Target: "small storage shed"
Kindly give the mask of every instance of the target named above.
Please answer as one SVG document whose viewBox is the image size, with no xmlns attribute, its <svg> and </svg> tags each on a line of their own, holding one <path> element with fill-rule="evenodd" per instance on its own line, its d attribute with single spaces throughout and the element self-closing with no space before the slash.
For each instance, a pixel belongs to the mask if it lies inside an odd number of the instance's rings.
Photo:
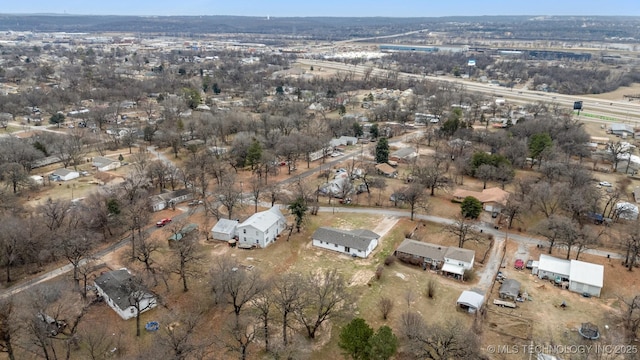
<svg viewBox="0 0 640 360">
<path fill-rule="evenodd" d="M 178 232 L 172 235 L 168 240 L 170 246 L 173 246 L 183 239 L 186 236 L 192 232 L 198 229 L 198 225 L 193 223 L 186 225 Z"/>
<path fill-rule="evenodd" d="M 519 294 L 521 285 L 520 282 L 514 279 L 505 279 L 502 284 L 499 290 L 499 294 L 501 299 L 510 299 L 515 301 Z"/>
</svg>

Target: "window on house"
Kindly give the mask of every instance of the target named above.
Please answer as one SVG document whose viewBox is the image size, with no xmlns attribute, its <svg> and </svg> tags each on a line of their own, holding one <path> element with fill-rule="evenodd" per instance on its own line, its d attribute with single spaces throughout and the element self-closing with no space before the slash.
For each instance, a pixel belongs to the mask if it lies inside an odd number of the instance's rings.
<svg viewBox="0 0 640 360">
<path fill-rule="evenodd" d="M 243 229 L 243 233 L 246 234 L 246 229 Z"/>
<path fill-rule="evenodd" d="M 257 238 L 256 240 L 256 244 L 259 244 L 259 240 Z"/>
<path fill-rule="evenodd" d="M 338 244 L 334 244 L 334 245 L 337 249 L 338 245 Z"/>
<path fill-rule="evenodd" d="M 130 307 L 130 311 L 133 315 L 135 311 L 135 309 L 133 307 L 131 309 Z"/>
<path fill-rule="evenodd" d="M 259 231 L 256 230 L 255 232 L 257 237 L 258 234 L 259 236 Z"/>
</svg>

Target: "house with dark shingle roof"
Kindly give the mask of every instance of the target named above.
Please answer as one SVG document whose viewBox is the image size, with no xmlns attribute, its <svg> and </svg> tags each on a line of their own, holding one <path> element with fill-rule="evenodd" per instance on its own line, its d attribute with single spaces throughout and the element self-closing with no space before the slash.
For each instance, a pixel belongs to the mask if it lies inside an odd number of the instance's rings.
<svg viewBox="0 0 640 360">
<path fill-rule="evenodd" d="M 435 270 L 440 268 L 441 264 L 444 262 L 444 257 L 447 247 L 439 245 L 422 242 L 410 239 L 405 239 L 395 251 L 395 256 L 402 261 L 412 264 L 430 268 Z"/>
<path fill-rule="evenodd" d="M 140 300 L 140 304 L 139 309 L 144 312 L 153 308 L 157 305 L 156 297 L 151 292 L 137 293 L 143 295 L 138 297 L 132 293 L 132 288 L 131 283 L 135 278 L 130 274 L 128 270 L 122 269 L 106 272 L 99 276 L 95 281 L 96 290 L 103 299 L 105 303 L 115 311 L 122 319 L 127 320 L 137 316 L 137 310 L 134 305 L 135 301 L 132 299 Z"/>
<path fill-rule="evenodd" d="M 378 245 L 379 235 L 369 230 L 364 229 L 346 230 L 325 227 L 321 227 L 316 230 L 312 236 L 312 245 L 322 248 L 350 255 L 356 257 L 366 258 L 375 248 Z"/>
<path fill-rule="evenodd" d="M 459 279 L 463 279 L 465 271 L 473 268 L 476 253 L 472 250 L 454 247 L 450 247 L 427 243 L 410 239 L 405 239 L 398 247 L 393 254 L 400 260 L 415 265 L 422 266 L 424 270 L 428 267 L 434 270 L 438 270 L 444 274 L 451 275 Z"/>
<path fill-rule="evenodd" d="M 415 148 L 409 147 L 405 147 L 407 148 L 402 148 L 395 151 L 390 154 L 389 155 L 389 159 L 398 162 L 403 163 L 407 163 L 411 161 L 416 158 L 418 154 Z"/>
</svg>

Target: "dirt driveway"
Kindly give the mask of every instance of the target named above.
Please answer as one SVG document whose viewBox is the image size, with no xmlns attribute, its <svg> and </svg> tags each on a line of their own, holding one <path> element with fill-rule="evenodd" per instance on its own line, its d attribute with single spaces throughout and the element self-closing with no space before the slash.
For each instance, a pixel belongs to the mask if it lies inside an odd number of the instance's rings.
<svg viewBox="0 0 640 360">
<path fill-rule="evenodd" d="M 480 273 L 480 279 L 477 285 L 477 287 L 486 293 L 490 289 L 496 275 L 501 265 L 502 259 L 502 255 L 504 247 L 505 242 L 505 238 L 496 236 L 488 261 L 486 265 Z"/>
</svg>

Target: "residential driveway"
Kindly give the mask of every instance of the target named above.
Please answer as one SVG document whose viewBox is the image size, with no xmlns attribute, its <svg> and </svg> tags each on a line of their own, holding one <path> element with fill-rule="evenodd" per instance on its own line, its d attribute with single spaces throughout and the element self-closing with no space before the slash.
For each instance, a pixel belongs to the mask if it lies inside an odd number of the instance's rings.
<svg viewBox="0 0 640 360">
<path fill-rule="evenodd" d="M 478 274 L 480 278 L 477 287 L 481 290 L 486 293 L 491 287 L 496 275 L 500 268 L 502 261 L 502 257 L 503 249 L 505 245 L 505 237 L 494 237 L 495 241 L 487 262 L 482 270 Z"/>
</svg>

